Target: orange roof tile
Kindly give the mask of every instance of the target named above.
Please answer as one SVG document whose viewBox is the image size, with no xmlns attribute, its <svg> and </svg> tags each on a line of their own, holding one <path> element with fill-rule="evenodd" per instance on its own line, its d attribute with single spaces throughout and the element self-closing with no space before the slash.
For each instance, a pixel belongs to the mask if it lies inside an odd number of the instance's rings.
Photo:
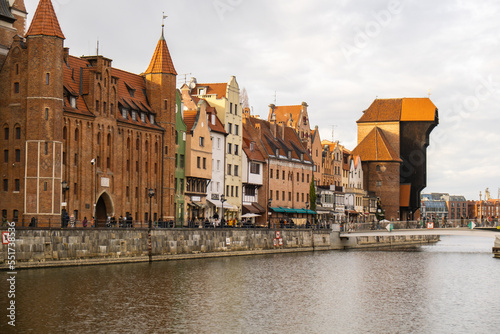
<svg viewBox="0 0 500 334">
<path fill-rule="evenodd" d="M 190 133 L 193 129 L 194 124 L 195 124 L 198 113 L 197 110 L 186 110 L 185 112 L 184 110 L 183 117 L 184 122 L 186 125 L 188 133 L 189 131 Z"/>
<path fill-rule="evenodd" d="M 198 83 L 192 91 L 193 96 L 194 95 L 198 95 L 198 88 L 202 88 L 206 86 L 207 90 L 204 95 L 216 95 L 218 99 L 223 98 L 221 97 L 226 97 L 227 91 L 227 83 Z"/>
<path fill-rule="evenodd" d="M 276 122 L 283 122 L 286 124 L 290 118 L 290 113 L 292 116 L 292 118 L 295 126 L 297 124 L 299 119 L 300 113 L 302 109 L 302 105 L 293 105 L 291 106 L 276 106 L 274 109 L 276 117 Z M 268 119 L 269 120 L 271 119 L 272 109 L 270 108 Z"/>
<path fill-rule="evenodd" d="M 374 127 L 370 132 L 356 148 L 352 152 L 353 155 L 359 155 L 362 161 L 391 161 L 402 162 L 398 155 L 391 146 L 387 140 L 382 130 L 378 127 Z"/>
<path fill-rule="evenodd" d="M 376 99 L 364 113 L 357 123 L 372 122 L 397 121 L 429 121 L 434 122 L 435 120 L 436 108 L 429 98 L 399 98 L 397 99 Z"/>
<path fill-rule="evenodd" d="M 27 33 L 26 32 L 26 36 L 44 35 L 45 36 L 53 36 L 65 39 L 61 29 L 51 1 L 49 0 L 40 0 L 32 21 Z"/>
<path fill-rule="evenodd" d="M 158 42 L 154 53 L 148 68 L 145 73 L 149 74 L 154 73 L 164 73 L 178 75 L 175 69 L 165 40 L 162 31 L 162 36 Z"/>
</svg>

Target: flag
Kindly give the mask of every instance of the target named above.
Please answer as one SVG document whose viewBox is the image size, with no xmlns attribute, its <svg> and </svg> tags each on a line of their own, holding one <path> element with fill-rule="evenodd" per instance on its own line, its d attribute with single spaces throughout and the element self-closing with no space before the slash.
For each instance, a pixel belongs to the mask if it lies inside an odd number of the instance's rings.
<svg viewBox="0 0 500 334">
<path fill-rule="evenodd" d="M 386 228 L 390 233 L 393 229 L 393 224 L 391 223 L 388 223 L 386 226 Z"/>
<path fill-rule="evenodd" d="M 470 229 L 474 229 L 476 225 L 472 220 L 468 225 L 468 226 Z"/>
</svg>

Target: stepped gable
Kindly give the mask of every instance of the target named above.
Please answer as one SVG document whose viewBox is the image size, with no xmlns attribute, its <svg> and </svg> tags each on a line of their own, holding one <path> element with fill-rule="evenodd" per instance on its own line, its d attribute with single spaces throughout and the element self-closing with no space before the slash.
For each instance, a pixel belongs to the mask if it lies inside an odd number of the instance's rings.
<svg viewBox="0 0 500 334">
<path fill-rule="evenodd" d="M 62 39 L 66 39 L 61 29 L 56 15 L 51 0 L 40 0 L 32 21 L 30 26 L 25 36 L 34 36 L 38 35 L 51 36 L 57 37 Z"/>
<path fill-rule="evenodd" d="M 167 74 L 171 74 L 178 75 L 175 69 L 162 31 L 161 37 L 157 44 L 156 48 L 153 55 L 148 68 L 145 73 L 148 74 L 158 73 Z"/>
<path fill-rule="evenodd" d="M 380 128 L 374 127 L 370 132 L 356 148 L 352 151 L 352 155 L 358 155 L 362 160 L 366 162 L 371 161 L 387 161 L 402 162 L 398 155 L 390 145 L 383 132 Z"/>
</svg>

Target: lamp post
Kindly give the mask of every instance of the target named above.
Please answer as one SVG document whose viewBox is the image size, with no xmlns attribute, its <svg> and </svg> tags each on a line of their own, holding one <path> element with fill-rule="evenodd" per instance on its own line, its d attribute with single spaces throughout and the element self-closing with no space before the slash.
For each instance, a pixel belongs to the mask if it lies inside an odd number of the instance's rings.
<svg viewBox="0 0 500 334">
<path fill-rule="evenodd" d="M 93 212 L 92 216 L 96 225 L 93 227 L 97 227 L 96 213 L 97 195 L 97 178 L 96 163 L 96 159 L 92 158 L 94 159 L 91 159 L 91 164 L 94 168 L 94 177 L 95 181 L 94 186 L 94 195 Z"/>
<path fill-rule="evenodd" d="M 268 226 L 269 230 L 271 226 L 270 218 L 270 214 L 269 212 L 271 207 L 272 201 L 272 200 L 270 197 L 268 200 L 268 209 L 267 214 L 268 222 Z"/>
<path fill-rule="evenodd" d="M 221 227 L 225 227 L 222 224 L 224 218 L 224 222 L 225 224 L 224 213 L 224 202 L 226 201 L 225 196 L 223 193 L 220 197 L 221 203 L 222 203 L 221 208 Z"/>
<path fill-rule="evenodd" d="M 306 206 L 306 225 L 308 221 L 308 213 L 309 203 L 307 200 L 305 204 Z"/>
<path fill-rule="evenodd" d="M 150 199 L 150 207 L 149 218 L 149 222 L 148 227 L 149 225 L 148 232 L 148 248 L 149 262 L 152 262 L 152 251 L 151 232 L 152 227 L 151 212 L 151 204 L 152 198 L 155 194 L 154 190 L 151 188 L 149 188 L 148 195 Z"/>
<path fill-rule="evenodd" d="M 62 227 L 67 227 L 66 224 L 66 211 L 67 205 L 65 197 L 65 194 L 69 189 L 68 183 L 64 180 L 63 179 L 62 184 L 63 200 L 64 206 L 62 218 Z"/>
<path fill-rule="evenodd" d="M 149 189 L 148 194 L 150 201 L 149 218 L 149 223 L 148 225 L 150 230 L 152 227 L 152 221 L 151 217 L 152 209 L 152 198 L 155 194 L 154 189 L 150 188 Z"/>
</svg>

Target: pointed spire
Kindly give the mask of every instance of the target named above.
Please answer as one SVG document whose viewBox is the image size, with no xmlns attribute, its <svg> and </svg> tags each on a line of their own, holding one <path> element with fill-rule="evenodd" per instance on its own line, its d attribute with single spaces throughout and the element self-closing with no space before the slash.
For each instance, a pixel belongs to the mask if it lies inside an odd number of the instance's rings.
<svg viewBox="0 0 500 334">
<path fill-rule="evenodd" d="M 59 23 L 52 4 L 51 0 L 40 0 L 32 21 L 27 33 L 26 36 L 42 35 L 47 36 L 53 36 L 65 39 L 64 35 L 59 25 Z"/>
<path fill-rule="evenodd" d="M 148 74 L 156 73 L 171 74 L 178 75 L 174 67 L 167 45 L 164 36 L 164 26 L 162 23 L 162 34 L 159 40 L 154 53 L 148 68 L 145 73 Z M 162 17 L 165 18 L 166 16 Z"/>
</svg>

